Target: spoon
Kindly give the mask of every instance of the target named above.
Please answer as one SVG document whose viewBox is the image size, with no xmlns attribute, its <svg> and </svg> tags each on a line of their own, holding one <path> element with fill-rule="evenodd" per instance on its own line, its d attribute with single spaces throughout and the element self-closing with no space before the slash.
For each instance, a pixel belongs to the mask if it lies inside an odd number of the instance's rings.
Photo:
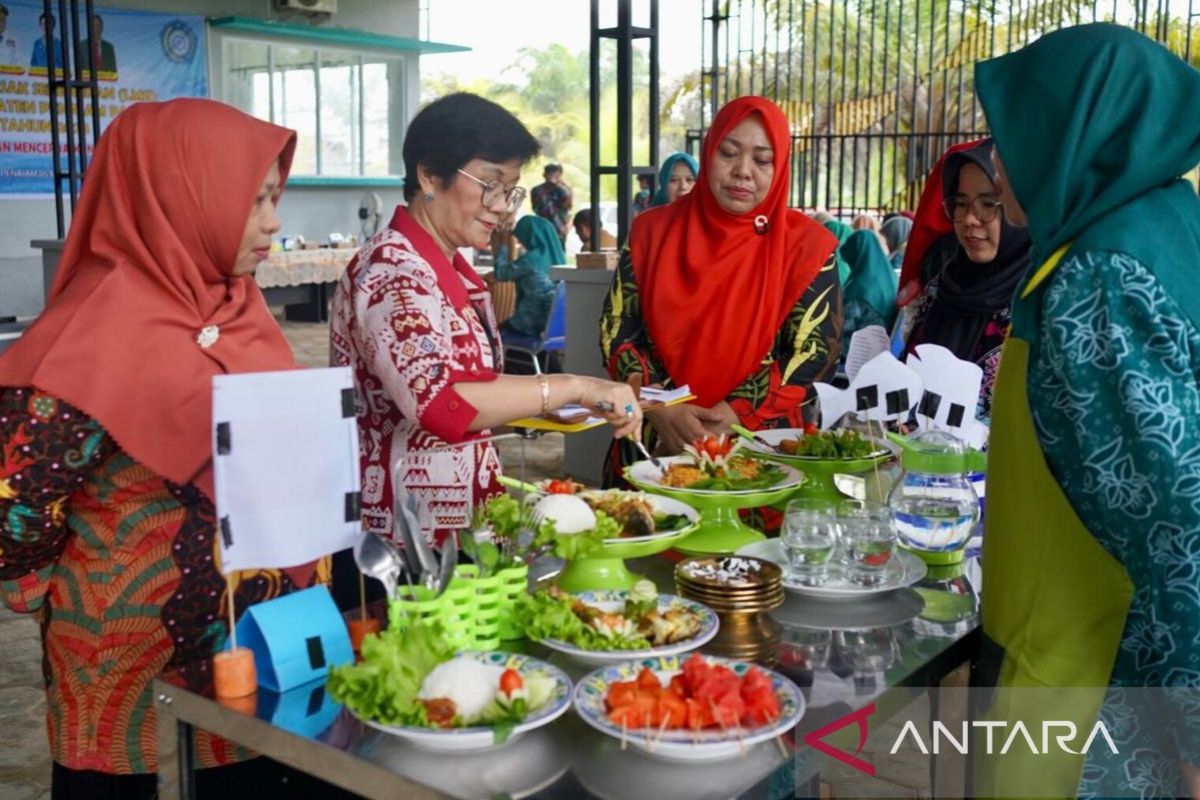
<svg viewBox="0 0 1200 800">
<path fill-rule="evenodd" d="M 389 599 L 396 596 L 400 572 L 405 572 L 400 553 L 391 543 L 372 533 L 365 533 L 355 545 L 353 552 L 356 565 L 363 574 L 381 581 Z"/>
</svg>

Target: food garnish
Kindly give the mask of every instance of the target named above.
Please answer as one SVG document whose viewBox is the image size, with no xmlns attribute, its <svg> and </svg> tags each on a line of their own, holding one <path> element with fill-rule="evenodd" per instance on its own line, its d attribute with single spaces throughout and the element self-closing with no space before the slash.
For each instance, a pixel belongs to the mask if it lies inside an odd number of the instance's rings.
<svg viewBox="0 0 1200 800">
<path fill-rule="evenodd" d="M 677 643 L 694 637 L 700 632 L 702 621 L 698 614 L 686 608 L 673 608 L 659 611 L 657 591 L 649 581 L 641 581 L 626 599 L 625 609 L 617 611 L 606 611 L 588 604 L 555 586 L 518 599 L 518 614 L 524 621 L 526 635 L 533 640 L 555 639 L 585 650 L 603 651 L 622 650 L 641 650 Z"/>
</svg>

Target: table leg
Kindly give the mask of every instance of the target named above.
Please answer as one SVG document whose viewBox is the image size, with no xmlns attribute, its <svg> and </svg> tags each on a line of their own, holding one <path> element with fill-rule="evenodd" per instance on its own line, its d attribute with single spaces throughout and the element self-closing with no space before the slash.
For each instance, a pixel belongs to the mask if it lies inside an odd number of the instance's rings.
<svg viewBox="0 0 1200 800">
<path fill-rule="evenodd" d="M 171 696 L 161 692 L 156 698 L 158 757 L 158 799 L 163 800 L 194 800 L 196 794 L 193 756 L 194 730 L 191 724 L 182 721 L 173 713 Z"/>
<path fill-rule="evenodd" d="M 965 663 L 947 675 L 938 686 L 929 690 L 930 737 L 933 737 L 933 721 L 940 721 L 949 731 L 960 731 L 964 721 L 969 722 L 969 689 L 970 663 Z M 930 784 L 934 797 L 965 796 L 968 768 L 967 757 L 959 753 L 952 747 L 942 746 L 939 755 L 930 756 Z"/>
</svg>

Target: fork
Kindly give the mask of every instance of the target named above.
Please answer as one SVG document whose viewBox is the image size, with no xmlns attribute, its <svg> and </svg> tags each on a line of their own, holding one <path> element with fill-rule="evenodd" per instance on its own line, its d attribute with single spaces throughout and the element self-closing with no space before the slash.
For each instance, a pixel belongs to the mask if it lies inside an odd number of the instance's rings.
<svg viewBox="0 0 1200 800">
<path fill-rule="evenodd" d="M 634 443 L 639 450 L 660 472 L 665 473 L 666 469 L 662 462 L 649 452 L 642 442 L 629 433 L 626 438 Z"/>
</svg>

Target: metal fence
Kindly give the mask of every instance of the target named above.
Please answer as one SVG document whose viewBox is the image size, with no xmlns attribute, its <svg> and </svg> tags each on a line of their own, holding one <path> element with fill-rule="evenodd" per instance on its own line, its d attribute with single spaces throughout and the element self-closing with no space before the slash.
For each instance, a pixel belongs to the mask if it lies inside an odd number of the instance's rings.
<svg viewBox="0 0 1200 800">
<path fill-rule="evenodd" d="M 1110 21 L 1131 26 L 1161 42 L 1194 65 L 1200 64 L 1200 0 L 938 0 L 703 0 L 699 127 L 688 130 L 688 149 L 695 153 L 711 118 L 725 101 L 744 94 L 763 94 L 781 105 L 792 124 L 792 206 L 824 209 L 840 214 L 914 208 L 926 173 L 950 144 L 986 135 L 986 122 L 973 92 L 973 63 L 1014 50 L 1059 27 L 1096 21 Z"/>
</svg>

